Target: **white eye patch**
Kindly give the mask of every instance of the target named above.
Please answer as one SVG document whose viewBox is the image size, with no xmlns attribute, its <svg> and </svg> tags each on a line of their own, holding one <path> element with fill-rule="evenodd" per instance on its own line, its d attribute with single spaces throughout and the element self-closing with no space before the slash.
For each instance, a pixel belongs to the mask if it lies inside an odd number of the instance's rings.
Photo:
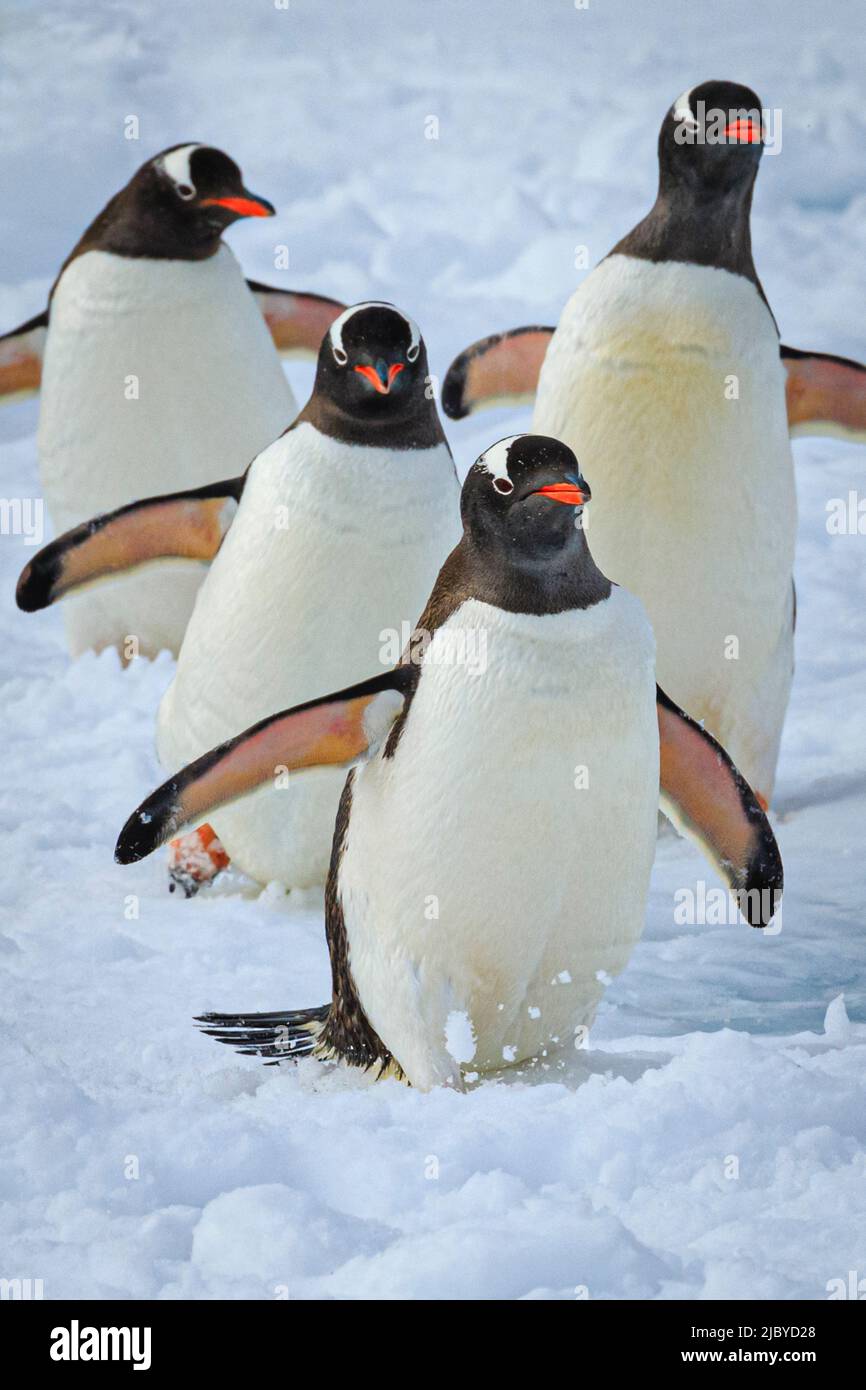
<svg viewBox="0 0 866 1390">
<path fill-rule="evenodd" d="M 508 485 L 507 489 L 496 488 L 506 496 L 508 491 L 513 491 L 513 484 L 509 475 L 507 463 L 510 450 L 513 444 L 525 436 L 521 434 L 505 438 L 490 446 L 477 460 L 477 465 L 490 474 L 496 480 Z"/>
<path fill-rule="evenodd" d="M 673 107 L 674 119 L 678 122 L 687 124 L 691 128 L 698 128 L 699 124 L 693 112 L 691 105 L 691 89 L 687 89 L 677 99 Z"/>
<path fill-rule="evenodd" d="M 157 164 L 172 182 L 179 196 L 184 200 L 188 200 L 194 197 L 197 192 L 191 175 L 190 164 L 191 155 L 197 150 L 203 147 L 199 143 L 194 143 L 172 150 L 158 160 Z"/>
</svg>

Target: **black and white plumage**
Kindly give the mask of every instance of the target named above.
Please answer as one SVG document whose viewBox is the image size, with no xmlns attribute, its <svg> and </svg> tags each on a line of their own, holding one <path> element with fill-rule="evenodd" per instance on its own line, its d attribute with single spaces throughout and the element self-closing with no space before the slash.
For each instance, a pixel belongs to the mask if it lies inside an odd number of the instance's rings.
<svg viewBox="0 0 866 1390">
<path fill-rule="evenodd" d="M 222 235 L 238 218 L 274 215 L 272 204 L 245 189 L 238 166 L 222 151 L 200 144 L 185 144 L 160 153 L 141 167 L 86 229 L 58 273 L 46 312 L 0 339 L 0 394 L 8 400 L 27 391 L 41 390 L 38 442 L 41 482 L 55 533 L 141 497 L 202 486 L 226 474 L 236 474 L 293 419 L 297 407 L 274 346 L 316 352 L 323 331 L 343 307 L 334 301 L 280 292 L 248 283 Z M 204 570 L 188 566 L 184 572 L 158 565 L 145 574 L 120 577 L 69 602 L 65 612 L 71 652 L 113 645 L 152 655 L 165 646 L 177 652 Z"/>
<path fill-rule="evenodd" d="M 399 666 L 364 682 L 262 720 L 170 778 L 129 819 L 118 841 L 117 859 L 127 864 L 150 852 L 177 828 L 265 782 L 275 762 L 298 768 L 352 764 L 337 815 L 326 897 L 326 929 L 332 968 L 332 999 L 327 1009 L 205 1016 L 199 1021 L 218 1039 L 272 1060 L 309 1054 L 403 1077 L 416 1086 L 463 1085 L 464 1072 L 484 1072 L 573 1043 L 575 1032 L 591 1024 L 606 977 L 623 969 L 642 930 L 661 786 L 663 802 L 737 892 L 750 921 L 763 926 L 770 920 L 782 885 L 781 861 L 766 815 L 721 748 L 655 687 L 653 635 L 641 603 L 600 573 L 580 522 L 590 492 L 570 449 L 557 440 L 528 434 L 502 441 L 484 453 L 467 476 L 462 495 L 463 537 L 444 565 Z"/>
<path fill-rule="evenodd" d="M 393 306 L 376 302 L 347 309 L 321 344 L 313 393 L 293 425 L 256 457 L 244 476 L 192 492 L 151 499 L 74 530 L 35 556 L 19 580 L 19 604 L 32 610 L 107 574 L 127 571 L 164 554 L 211 560 L 179 654 L 176 673 L 158 711 L 157 746 L 164 767 L 178 767 L 270 711 L 359 680 L 379 662 L 392 663 L 404 628 L 409 631 L 445 556 L 459 537 L 457 476 L 431 391 L 425 346 L 415 321 Z M 283 781 L 273 769 L 270 785 L 221 812 L 214 828 L 235 866 L 263 884 L 277 878 L 292 888 L 321 884 L 327 875 L 331 835 L 343 781 L 341 773 L 325 766 Z"/>
<path fill-rule="evenodd" d="M 866 439 L 866 371 L 855 362 L 784 348 L 753 261 L 750 232 L 751 198 L 763 149 L 763 112 L 753 90 L 732 82 L 709 80 L 681 94 L 664 115 L 658 139 L 659 187 L 652 209 L 577 286 L 555 329 L 535 326 L 482 339 L 457 357 L 443 383 L 443 409 L 455 419 L 484 404 L 535 398 L 533 428 L 569 442 L 593 479 L 592 551 L 605 572 L 643 599 L 656 632 L 659 677 L 674 699 L 718 736 L 767 803 L 772 795 L 778 751 L 792 675 L 796 501 L 789 433 L 833 433 Z"/>
</svg>

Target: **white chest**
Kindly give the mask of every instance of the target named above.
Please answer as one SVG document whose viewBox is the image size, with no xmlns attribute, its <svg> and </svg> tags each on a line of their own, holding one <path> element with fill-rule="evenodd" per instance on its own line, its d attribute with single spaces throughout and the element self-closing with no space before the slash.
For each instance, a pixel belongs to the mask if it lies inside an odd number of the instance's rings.
<svg viewBox="0 0 866 1390">
<path fill-rule="evenodd" d="M 477 1039 L 473 1064 L 486 1070 L 570 1040 L 575 1027 L 591 1021 L 601 989 L 597 972 L 621 970 L 641 930 L 656 827 L 658 757 L 652 636 L 642 608 L 630 595 L 615 590 L 610 600 L 589 611 L 541 618 L 507 614 L 477 602 L 465 603 L 434 638 L 394 760 L 375 759 L 356 773 L 351 821 L 340 878 L 354 978 L 372 1023 L 406 1069 L 426 1067 L 422 1049 L 441 1052 L 449 1013 L 467 1014 Z M 423 1018 L 423 1037 L 411 1020 Z"/>
<path fill-rule="evenodd" d="M 305 423 L 273 443 L 258 457 L 248 476 L 240 509 L 203 585 L 178 664 L 173 711 L 179 717 L 184 702 L 201 713 L 205 701 L 215 712 L 199 730 L 205 745 L 278 708 L 315 697 L 373 674 L 391 663 L 387 634 L 416 621 L 440 566 L 458 536 L 458 484 L 448 449 L 385 451 L 338 444 Z"/>
<path fill-rule="evenodd" d="M 231 251 L 223 245 L 215 256 L 204 262 L 134 260 L 94 250 L 76 258 L 62 276 L 52 302 L 43 376 L 39 433 L 40 463 L 46 495 L 56 525 L 62 526 L 137 498 L 197 485 L 237 473 L 290 422 L 296 408 L 267 329 Z"/>
<path fill-rule="evenodd" d="M 784 375 L 771 315 L 752 284 L 740 276 L 703 267 L 612 256 L 588 277 L 566 306 L 544 363 L 533 425 L 564 438 L 574 447 L 594 494 L 587 530 L 597 559 L 615 580 L 628 582 L 607 563 L 615 560 L 643 573 L 658 568 L 659 548 L 685 554 L 684 566 L 696 560 L 691 547 L 714 537 L 712 553 L 702 553 L 703 567 L 753 555 L 750 570 L 768 563 L 790 567 L 795 519 L 794 487 L 784 399 Z M 752 543 L 758 530 L 765 531 L 757 558 Z"/>
<path fill-rule="evenodd" d="M 163 701 L 159 717 L 159 750 L 165 764 L 177 767 L 267 715 L 369 677 L 394 663 L 394 645 L 416 622 L 442 563 L 459 536 L 459 489 L 448 449 L 381 451 L 336 443 L 305 423 L 276 442 L 258 458 L 249 475 L 239 512 L 203 585 L 180 654 L 176 676 Z M 293 775 L 289 787 L 267 788 L 222 811 L 214 820 L 232 859 L 261 882 L 275 877 L 290 884 L 322 881 L 328 860 L 336 807 L 345 772 L 329 769 Z"/>
<path fill-rule="evenodd" d="M 790 605 L 796 522 L 796 500 L 777 336 L 769 312 L 752 284 L 740 276 L 709 268 L 612 256 L 589 276 L 566 306 L 542 370 L 533 427 L 561 437 L 574 448 L 594 495 L 586 520 L 589 544 L 601 570 L 636 593 L 647 607 L 657 637 L 659 680 L 676 700 L 723 738 L 748 775 L 769 778 L 790 676 Z M 747 743 L 732 743 L 745 730 Z"/>
</svg>

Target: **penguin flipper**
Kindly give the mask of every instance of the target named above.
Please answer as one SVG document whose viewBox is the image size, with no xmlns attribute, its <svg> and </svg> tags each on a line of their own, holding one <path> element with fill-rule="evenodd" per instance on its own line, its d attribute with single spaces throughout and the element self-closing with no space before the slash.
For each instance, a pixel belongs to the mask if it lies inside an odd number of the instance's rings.
<svg viewBox="0 0 866 1390">
<path fill-rule="evenodd" d="M 244 476 L 194 489 L 135 502 L 76 526 L 42 548 L 23 569 L 16 588 L 17 606 L 28 613 L 44 609 L 69 592 L 108 576 L 132 570 L 157 559 L 178 558 L 205 561 L 213 559 L 235 514 L 244 484 Z"/>
<path fill-rule="evenodd" d="M 283 290 L 247 279 L 247 284 L 258 304 L 269 329 L 276 348 L 281 356 L 316 357 L 323 337 L 330 325 L 347 307 L 336 300 L 316 294 Z"/>
<path fill-rule="evenodd" d="M 736 895 L 741 913 L 753 927 L 768 926 L 779 904 L 783 885 L 783 869 L 779 849 L 768 819 L 756 797 L 719 743 L 657 688 L 657 707 L 660 741 L 660 797 L 662 810 L 680 831 L 695 842 Z"/>
<path fill-rule="evenodd" d="M 262 720 L 243 733 L 209 751 L 166 781 L 129 817 L 118 838 L 114 859 L 122 865 L 139 861 L 177 833 L 182 826 L 270 781 L 279 773 L 323 765 L 347 766 L 383 740 L 401 711 L 417 675 L 417 668 L 401 666 L 321 699 L 310 701 Z"/>
<path fill-rule="evenodd" d="M 780 352 L 786 371 L 786 397 L 789 431 L 792 437 L 809 436 L 829 436 L 853 441 L 866 442 L 866 366 L 851 359 L 828 354 L 807 352 L 781 345 Z"/>
<path fill-rule="evenodd" d="M 482 408 L 505 404 L 510 406 L 531 403 L 536 391 L 541 367 L 555 328 L 531 325 L 494 334 L 471 345 L 456 357 L 447 371 L 442 388 L 442 409 L 451 419 L 461 419 Z"/>
<path fill-rule="evenodd" d="M 0 337 L 0 404 L 5 404 L 37 393 L 40 387 L 43 355 L 48 325 L 48 309 Z"/>
</svg>

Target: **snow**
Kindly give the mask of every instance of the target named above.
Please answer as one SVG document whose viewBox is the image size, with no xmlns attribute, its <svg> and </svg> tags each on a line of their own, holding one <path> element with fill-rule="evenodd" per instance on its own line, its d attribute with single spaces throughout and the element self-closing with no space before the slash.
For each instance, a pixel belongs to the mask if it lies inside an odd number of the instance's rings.
<svg viewBox="0 0 866 1390">
<path fill-rule="evenodd" d="M 450 1056 L 458 1063 L 469 1063 L 474 1059 L 476 1052 L 476 1038 L 471 1019 L 464 1010 L 453 1010 L 447 1015 L 445 1031 L 446 1048 Z"/>
<path fill-rule="evenodd" d="M 861 489 L 866 455 L 848 444 L 803 440 L 795 444 L 800 500 L 798 663 L 779 776 L 776 823 L 787 871 L 782 931 L 674 922 L 676 890 L 714 882 L 700 857 L 670 835 L 660 840 L 644 937 L 625 973 L 610 986 L 588 1046 L 524 1072 L 426 1095 L 313 1065 L 267 1069 L 195 1033 L 190 1018 L 204 1010 L 318 1005 L 328 993 L 320 895 L 170 897 L 159 857 L 122 870 L 111 859 L 118 828 L 159 777 L 153 746 L 154 711 L 173 669 L 167 656 L 122 670 L 113 654 L 66 662 L 58 612 L 25 617 L 12 604 L 14 577 L 33 552 L 23 536 L 0 535 L 0 672 L 6 745 L 0 801 L 2 827 L 0 1276 L 43 1278 L 46 1297 L 244 1298 L 827 1298 L 828 1281 L 866 1275 L 864 868 L 860 840 L 866 805 L 866 572 L 863 535 L 827 533 L 828 503 Z M 748 82 L 782 118 L 783 148 L 760 172 L 753 226 L 757 264 L 786 342 L 865 358 L 866 200 L 862 186 L 864 48 L 860 3 L 784 3 L 709 5 L 507 0 L 401 0 L 399 21 L 347 0 L 212 4 L 58 0 L 50 12 L 13 2 L 5 9 L 0 322 L 9 327 L 40 309 L 57 267 L 84 224 L 148 154 L 187 138 L 216 142 L 239 160 L 248 186 L 278 203 L 278 219 L 239 226 L 230 237 L 250 276 L 344 297 L 390 299 L 419 321 L 437 374 L 470 339 L 518 323 L 553 322 L 571 287 L 651 203 L 658 120 L 677 92 L 712 75 Z M 35 497 L 34 404 L 1 412 L 0 494 Z M 497 411 L 448 429 L 462 472 L 491 441 L 525 427 L 530 413 Z M 140 141 L 123 138 L 128 116 L 138 116 Z M 290 368 L 302 394 L 310 369 Z M 274 269 L 287 245 L 290 270 Z"/>
</svg>

